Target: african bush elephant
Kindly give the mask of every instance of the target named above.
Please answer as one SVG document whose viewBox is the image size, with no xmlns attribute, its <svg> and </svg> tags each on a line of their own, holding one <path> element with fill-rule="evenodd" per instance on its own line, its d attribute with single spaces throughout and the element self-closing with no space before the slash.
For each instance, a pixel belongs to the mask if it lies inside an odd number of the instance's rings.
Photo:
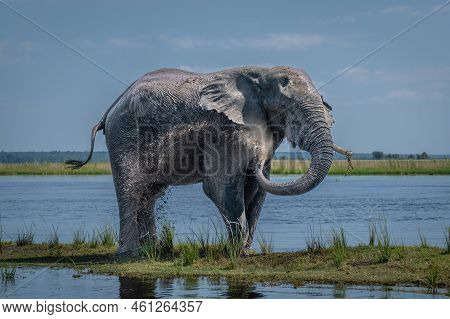
<svg viewBox="0 0 450 319">
<path fill-rule="evenodd" d="M 201 74 L 173 69 L 163 69 L 147 73 L 128 87 L 110 107 L 92 130 L 90 154 L 86 161 L 66 161 L 73 168 L 79 168 L 89 161 L 92 155 L 96 132 L 103 129 L 106 138 L 120 213 L 120 227 L 119 254 L 136 255 L 141 241 L 156 238 L 155 203 L 169 186 L 203 182 L 204 193 L 214 202 L 226 223 L 229 234 L 232 238 L 240 235 L 245 248 L 249 248 L 252 242 L 260 212 L 267 192 L 279 195 L 298 195 L 310 191 L 324 179 L 332 163 L 333 149 L 345 152 L 333 144 L 330 130 L 333 122 L 330 106 L 324 101 L 307 74 L 302 70 L 289 67 L 241 67 L 208 74 Z M 311 154 L 311 163 L 307 173 L 295 180 L 283 184 L 270 181 L 269 172 L 274 151 L 285 138 Z"/>
</svg>

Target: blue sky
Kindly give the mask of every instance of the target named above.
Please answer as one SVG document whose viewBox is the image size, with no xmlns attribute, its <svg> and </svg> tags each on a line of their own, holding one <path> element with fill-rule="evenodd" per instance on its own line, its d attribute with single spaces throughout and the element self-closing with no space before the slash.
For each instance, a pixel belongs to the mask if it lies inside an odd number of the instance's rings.
<svg viewBox="0 0 450 319">
<path fill-rule="evenodd" d="M 275 66 L 286 65 L 305 69 L 319 86 L 364 55 L 444 2 L 434 1 L 170 1 L 60 1 L 2 0 L 55 34 L 125 82 L 130 83 L 148 71 L 164 67 L 174 67 L 201 72 L 207 72 L 243 65 Z M 449 5 L 341 77 L 320 90 L 332 107 L 336 122 L 333 131 L 335 141 L 357 152 L 370 152 L 374 150 L 397 153 L 450 153 L 450 9 Z M 88 150 L 90 130 L 107 108 L 124 89 L 124 85 L 87 62 L 0 3 L 0 151 Z M 106 150 L 103 135 L 99 134 L 95 150 Z"/>
</svg>

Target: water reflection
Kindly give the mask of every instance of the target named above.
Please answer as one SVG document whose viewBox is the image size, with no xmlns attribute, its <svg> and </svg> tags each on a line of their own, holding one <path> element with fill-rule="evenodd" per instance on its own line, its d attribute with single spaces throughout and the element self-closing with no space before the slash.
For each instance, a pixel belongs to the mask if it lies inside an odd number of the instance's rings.
<svg viewBox="0 0 450 319">
<path fill-rule="evenodd" d="M 149 279 L 145 280 L 136 278 L 123 277 L 119 277 L 119 284 L 120 282 L 119 290 L 121 299 L 128 299 L 145 298 L 154 299 L 156 298 L 155 294 L 156 288 L 156 279 Z"/>
<path fill-rule="evenodd" d="M 73 276 L 76 272 L 70 269 L 49 269 L 44 271 L 40 268 L 18 268 L 15 281 L 9 282 L 0 282 L 0 298 L 122 298 L 126 299 L 157 298 L 238 298 L 242 299 L 255 298 L 285 299 L 290 298 L 300 299 L 305 298 L 446 298 L 450 297 L 448 289 L 437 289 L 433 295 L 427 288 L 396 286 L 389 287 L 375 286 L 308 284 L 301 286 L 255 283 L 232 281 L 218 278 L 212 279 L 204 277 L 193 278 L 193 277 L 171 279 L 151 278 L 134 278 L 100 275 L 84 274 L 80 277 Z"/>
<path fill-rule="evenodd" d="M 333 291 L 333 297 L 337 299 L 341 299 L 346 298 L 346 286 L 342 284 L 336 284 Z"/>
<path fill-rule="evenodd" d="M 264 298 L 265 297 L 263 293 L 256 291 L 256 287 L 255 284 L 245 283 L 234 282 L 230 281 L 232 282 L 228 282 L 228 286 L 227 291 L 224 296 L 224 297 L 228 298 L 247 299 Z"/>
</svg>

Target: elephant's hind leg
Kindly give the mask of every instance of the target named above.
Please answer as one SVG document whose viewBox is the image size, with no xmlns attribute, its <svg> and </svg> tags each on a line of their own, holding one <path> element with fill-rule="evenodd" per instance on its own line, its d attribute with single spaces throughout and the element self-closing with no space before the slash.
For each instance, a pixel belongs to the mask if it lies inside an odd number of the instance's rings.
<svg viewBox="0 0 450 319">
<path fill-rule="evenodd" d="M 155 208 L 157 200 L 164 195 L 165 190 L 168 189 L 166 185 L 155 183 L 148 185 L 142 195 L 142 199 L 137 212 L 137 220 L 139 236 L 139 242 L 141 243 L 145 242 L 149 240 L 157 240 L 156 221 Z"/>
<path fill-rule="evenodd" d="M 137 256 L 140 242 L 144 239 L 151 237 L 156 238 L 155 214 L 154 209 L 156 201 L 164 192 L 165 186 L 158 184 L 149 184 L 146 180 L 138 161 L 129 158 L 125 161 L 116 160 L 115 157 L 111 158 L 112 170 L 118 203 L 119 208 L 120 226 L 119 244 L 118 255 Z"/>
</svg>

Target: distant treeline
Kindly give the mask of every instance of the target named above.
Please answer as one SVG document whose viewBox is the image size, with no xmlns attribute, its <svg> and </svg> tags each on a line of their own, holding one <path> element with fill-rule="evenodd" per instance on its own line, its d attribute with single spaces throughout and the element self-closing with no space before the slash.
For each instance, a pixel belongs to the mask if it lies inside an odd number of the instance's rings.
<svg viewBox="0 0 450 319">
<path fill-rule="evenodd" d="M 450 159 L 450 155 L 430 155 L 423 151 L 421 154 L 386 154 L 380 151 L 376 151 L 371 153 L 353 153 L 352 158 L 356 160 L 371 160 L 394 159 L 432 159 Z M 275 159 L 284 160 L 306 160 L 310 159 L 309 153 L 300 151 L 298 152 L 276 152 Z M 333 158 L 340 160 L 345 159 L 345 156 L 335 153 Z"/>
<path fill-rule="evenodd" d="M 80 152 L 68 151 L 60 152 L 62 151 L 42 152 L 8 152 L 0 151 L 0 163 L 35 163 L 33 162 L 41 163 L 45 162 L 56 163 L 61 163 L 69 159 L 84 160 L 88 157 L 88 152 Z M 109 162 L 109 157 L 108 152 L 94 152 L 91 162 Z"/>
<path fill-rule="evenodd" d="M 88 152 L 63 151 L 41 152 L 8 152 L 0 151 L 0 163 L 43 163 L 47 162 L 52 163 L 62 163 L 69 159 L 84 160 L 88 157 Z M 450 155 L 428 155 L 427 153 L 415 154 L 385 154 L 382 152 L 375 152 L 371 153 L 353 153 L 353 159 L 358 160 L 387 159 L 450 159 Z M 310 159 L 309 153 L 297 151 L 295 152 L 276 152 L 275 159 L 284 160 L 306 160 Z M 105 152 L 94 152 L 91 162 L 95 163 L 104 162 L 109 162 L 108 152 L 104 151 Z M 345 157 L 339 154 L 335 154 L 335 159 L 345 159 Z"/>
</svg>

